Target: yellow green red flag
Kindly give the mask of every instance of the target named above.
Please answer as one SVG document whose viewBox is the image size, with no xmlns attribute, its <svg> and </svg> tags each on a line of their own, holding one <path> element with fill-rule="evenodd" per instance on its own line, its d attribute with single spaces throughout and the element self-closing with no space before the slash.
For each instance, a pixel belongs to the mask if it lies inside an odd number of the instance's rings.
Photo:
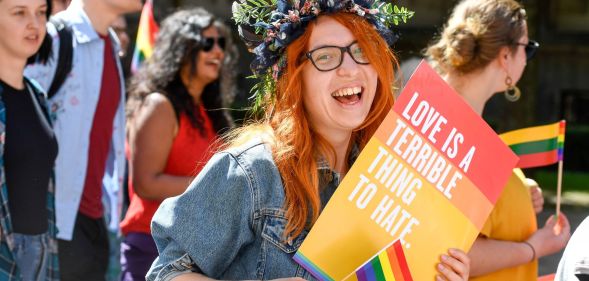
<svg viewBox="0 0 589 281">
<path fill-rule="evenodd" d="M 551 124 L 520 129 L 501 134 L 500 137 L 520 158 L 517 167 L 522 168 L 526 168 L 550 165 L 563 160 L 564 141 L 565 129 L 566 124 L 565 119 L 561 121 Z"/>
</svg>

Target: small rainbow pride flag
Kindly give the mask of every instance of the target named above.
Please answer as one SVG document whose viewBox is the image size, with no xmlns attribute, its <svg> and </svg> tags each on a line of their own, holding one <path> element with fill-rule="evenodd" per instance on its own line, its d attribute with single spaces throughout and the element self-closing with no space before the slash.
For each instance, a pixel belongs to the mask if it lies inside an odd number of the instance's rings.
<svg viewBox="0 0 589 281">
<path fill-rule="evenodd" d="M 351 281 L 412 281 L 413 279 L 403 251 L 403 247 L 399 239 L 380 252 L 369 261 L 363 265 L 351 276 L 344 280 Z"/>
<path fill-rule="evenodd" d="M 520 158 L 517 167 L 522 168 L 538 167 L 553 164 L 563 160 L 565 129 L 566 124 L 565 119 L 548 125 L 532 127 L 511 131 L 500 135 L 500 137 Z"/>
<path fill-rule="evenodd" d="M 152 55 L 155 41 L 155 37 L 159 30 L 159 28 L 154 18 L 153 13 L 153 5 L 152 0 L 147 0 L 144 5 L 140 18 L 136 41 L 132 59 L 131 70 L 134 74 L 137 71 L 141 63 Z"/>
</svg>

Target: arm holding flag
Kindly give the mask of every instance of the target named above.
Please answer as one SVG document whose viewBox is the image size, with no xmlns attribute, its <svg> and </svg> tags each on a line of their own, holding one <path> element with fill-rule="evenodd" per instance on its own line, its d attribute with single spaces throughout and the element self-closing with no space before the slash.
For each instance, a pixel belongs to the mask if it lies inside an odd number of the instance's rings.
<svg viewBox="0 0 589 281">
<path fill-rule="evenodd" d="M 566 216 L 562 215 L 557 222 L 552 215 L 548 220 L 545 225 L 524 242 L 506 241 L 491 239 L 480 235 L 475 242 L 469 253 L 472 263 L 478 265 L 471 269 L 471 276 L 479 276 L 498 271 L 504 268 L 508 268 L 525 264 L 545 256 L 555 253 L 565 246 L 570 237 L 570 226 Z M 562 227 L 562 231 L 556 235 L 555 231 L 555 227 L 558 223 Z"/>
<path fill-rule="evenodd" d="M 506 268 L 525 265 L 539 258 L 556 252 L 565 246 L 570 236 L 570 224 L 564 215 L 557 220 L 552 217 L 548 219 L 542 228 L 530 234 L 524 241 L 516 239 L 492 239 L 488 237 L 491 233 L 484 230 L 481 236 L 477 238 L 469 254 L 475 266 L 470 273 L 474 276 L 478 276 L 488 274 Z M 550 165 L 562 160 L 562 153 L 564 137 L 564 121 L 552 124 L 516 130 L 500 135 L 501 139 L 521 158 L 517 167 L 524 168 Z M 536 182 L 529 178 L 525 178 L 519 169 L 517 171 L 518 177 L 513 177 L 509 184 L 512 185 L 517 184 L 522 185 L 529 190 L 532 204 L 536 214 L 541 211 L 543 200 L 541 192 Z M 516 200 L 502 199 L 508 202 L 498 209 L 511 208 L 503 214 L 509 216 L 514 216 L 513 212 L 523 212 L 529 208 L 518 206 L 517 202 L 523 203 L 527 199 L 521 198 L 523 200 Z M 518 194 L 516 188 L 506 188 L 511 194 L 503 197 L 515 197 L 513 194 Z M 521 197 L 523 188 L 519 188 Z M 504 224 L 511 225 L 513 221 Z M 556 228 L 561 228 L 557 232 Z"/>
</svg>

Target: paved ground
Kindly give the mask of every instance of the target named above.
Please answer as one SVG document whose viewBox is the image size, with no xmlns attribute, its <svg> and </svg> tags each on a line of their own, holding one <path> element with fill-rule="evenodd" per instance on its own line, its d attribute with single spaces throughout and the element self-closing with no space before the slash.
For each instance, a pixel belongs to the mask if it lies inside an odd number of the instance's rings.
<svg viewBox="0 0 589 281">
<path fill-rule="evenodd" d="M 585 193 L 568 193 L 563 196 L 563 203 L 562 210 L 566 215 L 570 222 L 572 231 L 589 215 L 589 194 Z M 561 252 L 539 259 L 539 275 L 554 273 L 557 269 L 559 260 L 562 255 L 562 250 Z M 549 216 L 555 213 L 554 198 L 551 194 L 546 194 L 547 201 L 543 212 L 538 217 L 538 223 L 539 227 L 544 225 L 544 223 Z"/>
</svg>

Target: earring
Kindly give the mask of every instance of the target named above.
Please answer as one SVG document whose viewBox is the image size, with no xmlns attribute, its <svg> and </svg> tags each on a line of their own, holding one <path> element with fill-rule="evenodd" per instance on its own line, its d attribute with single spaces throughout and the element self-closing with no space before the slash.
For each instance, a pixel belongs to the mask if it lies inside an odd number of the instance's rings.
<svg viewBox="0 0 589 281">
<path fill-rule="evenodd" d="M 505 97 L 508 101 L 513 102 L 519 100 L 521 96 L 521 92 L 519 88 L 513 84 L 512 80 L 510 76 L 507 76 L 505 80 L 505 84 L 507 85 L 507 89 L 504 92 Z"/>
</svg>

